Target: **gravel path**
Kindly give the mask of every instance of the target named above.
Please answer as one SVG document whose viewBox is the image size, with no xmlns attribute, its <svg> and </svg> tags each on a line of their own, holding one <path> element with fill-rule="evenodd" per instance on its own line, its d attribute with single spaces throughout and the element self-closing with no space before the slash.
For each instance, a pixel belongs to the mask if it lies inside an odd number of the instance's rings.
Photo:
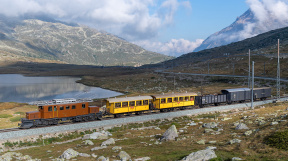
<svg viewBox="0 0 288 161">
<path fill-rule="evenodd" d="M 230 105 L 222 106 L 218 106 L 207 108 L 197 109 L 185 110 L 181 110 L 174 112 L 163 113 L 147 115 L 137 116 L 133 117 L 119 118 L 115 119 L 98 121 L 83 123 L 65 125 L 48 127 L 44 128 L 32 129 L 17 131 L 2 133 L 0 133 L 0 141 L 19 138 L 22 137 L 34 135 L 38 135 L 50 133 L 62 132 L 67 131 L 84 129 L 97 128 L 108 126 L 120 125 L 123 124 L 139 122 L 143 122 L 152 120 L 170 118 L 190 115 L 206 113 L 218 111 L 222 111 L 236 109 L 248 108 L 251 107 L 251 103 L 242 103 L 244 104 Z M 272 100 L 268 100 L 264 101 L 254 102 L 254 106 L 257 106 L 269 103 L 272 103 Z M 281 101 L 287 101 L 288 98 L 281 98 Z"/>
</svg>

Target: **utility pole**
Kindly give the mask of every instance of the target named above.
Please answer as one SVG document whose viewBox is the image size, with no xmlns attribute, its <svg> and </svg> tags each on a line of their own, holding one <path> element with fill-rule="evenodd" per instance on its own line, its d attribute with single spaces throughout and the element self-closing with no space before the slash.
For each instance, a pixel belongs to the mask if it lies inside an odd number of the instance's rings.
<svg viewBox="0 0 288 161">
<path fill-rule="evenodd" d="M 250 88 L 250 80 L 251 82 L 250 77 L 250 48 L 249 51 L 249 60 L 248 65 L 249 63 L 248 76 L 248 88 Z"/>
<path fill-rule="evenodd" d="M 233 75 L 235 75 L 235 63 L 233 63 Z"/>
<path fill-rule="evenodd" d="M 210 71 L 209 64 L 209 60 L 208 63 L 208 75 L 209 73 L 209 69 Z"/>
<path fill-rule="evenodd" d="M 281 99 L 280 98 L 280 65 L 279 54 L 280 56 L 279 51 L 279 38 L 278 41 L 278 57 L 277 72 L 277 100 Z"/>
<path fill-rule="evenodd" d="M 253 91 L 254 87 L 254 61 L 252 61 L 252 83 L 251 88 L 252 86 L 251 93 L 251 109 L 254 109 L 253 103 L 254 99 L 254 95 Z"/>
<path fill-rule="evenodd" d="M 265 78 L 266 75 L 265 64 L 267 62 L 264 62 L 264 74 L 263 72 Z"/>
</svg>

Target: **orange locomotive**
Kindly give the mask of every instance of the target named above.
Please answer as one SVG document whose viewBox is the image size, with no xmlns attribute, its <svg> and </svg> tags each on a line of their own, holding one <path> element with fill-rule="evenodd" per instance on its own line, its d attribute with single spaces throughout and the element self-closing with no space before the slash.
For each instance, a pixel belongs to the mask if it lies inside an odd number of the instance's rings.
<svg viewBox="0 0 288 161">
<path fill-rule="evenodd" d="M 102 117 L 102 112 L 99 112 L 99 107 L 95 106 L 90 106 L 89 107 L 88 102 L 93 102 L 90 100 L 86 100 L 80 99 L 78 100 L 74 99 L 55 99 L 51 101 L 46 102 L 44 101 L 35 102 L 38 106 L 38 111 L 34 111 L 28 112 L 26 114 L 26 118 L 22 118 L 20 125 L 19 123 L 20 128 L 28 128 L 41 126 L 56 125 L 59 123 L 68 122 L 72 122 L 91 121 L 97 119 L 101 119 Z"/>
</svg>

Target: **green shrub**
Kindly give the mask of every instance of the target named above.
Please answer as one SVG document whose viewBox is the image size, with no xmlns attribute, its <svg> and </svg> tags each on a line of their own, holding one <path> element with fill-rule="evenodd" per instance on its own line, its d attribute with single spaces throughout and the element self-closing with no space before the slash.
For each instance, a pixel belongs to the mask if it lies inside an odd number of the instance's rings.
<svg viewBox="0 0 288 161">
<path fill-rule="evenodd" d="M 16 122 L 20 121 L 22 117 L 20 116 L 15 116 L 17 117 L 10 118 L 11 123 L 12 122 Z"/>
<path fill-rule="evenodd" d="M 0 114 L 0 118 L 7 118 L 12 117 L 12 115 L 6 114 Z"/>
<path fill-rule="evenodd" d="M 288 130 L 284 130 L 286 131 L 276 132 L 269 136 L 265 138 L 265 143 L 273 147 L 275 147 L 279 149 L 288 150 Z"/>
</svg>

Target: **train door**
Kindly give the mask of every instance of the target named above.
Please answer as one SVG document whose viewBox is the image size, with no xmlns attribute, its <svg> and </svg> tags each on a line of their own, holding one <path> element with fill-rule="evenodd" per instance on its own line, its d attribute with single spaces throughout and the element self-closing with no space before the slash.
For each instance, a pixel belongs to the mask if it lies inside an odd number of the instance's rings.
<svg viewBox="0 0 288 161">
<path fill-rule="evenodd" d="M 53 114 L 53 118 L 57 118 L 58 116 L 58 110 L 57 106 L 54 106 Z"/>
</svg>

